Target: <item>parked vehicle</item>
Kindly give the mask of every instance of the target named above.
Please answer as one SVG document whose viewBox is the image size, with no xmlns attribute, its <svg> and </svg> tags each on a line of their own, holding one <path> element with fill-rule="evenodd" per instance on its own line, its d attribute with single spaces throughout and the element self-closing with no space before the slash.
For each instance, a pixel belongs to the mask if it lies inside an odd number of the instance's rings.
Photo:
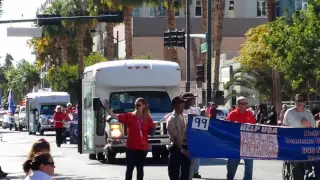
<svg viewBox="0 0 320 180">
<path fill-rule="evenodd" d="M 16 131 L 22 131 L 24 127 L 25 128 L 27 127 L 26 114 L 26 106 L 20 106 L 18 109 L 17 113 L 14 116 L 14 127 Z"/>
</svg>

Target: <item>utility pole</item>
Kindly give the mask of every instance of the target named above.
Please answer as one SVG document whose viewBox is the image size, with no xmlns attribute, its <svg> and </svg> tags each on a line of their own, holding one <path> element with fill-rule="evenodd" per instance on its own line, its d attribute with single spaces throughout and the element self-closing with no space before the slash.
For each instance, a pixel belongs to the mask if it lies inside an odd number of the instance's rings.
<svg viewBox="0 0 320 180">
<path fill-rule="evenodd" d="M 207 53 L 207 103 L 210 102 L 211 102 L 212 97 L 211 90 L 212 92 L 211 83 L 212 80 L 211 75 L 211 70 L 212 52 L 212 25 L 211 27 L 212 21 L 212 2 L 213 1 L 209 0 L 207 2 L 207 31 L 206 35 Z"/>
<path fill-rule="evenodd" d="M 190 92 L 190 0 L 186 0 L 186 37 L 187 35 L 186 40 L 186 85 L 185 90 L 186 92 Z"/>
</svg>

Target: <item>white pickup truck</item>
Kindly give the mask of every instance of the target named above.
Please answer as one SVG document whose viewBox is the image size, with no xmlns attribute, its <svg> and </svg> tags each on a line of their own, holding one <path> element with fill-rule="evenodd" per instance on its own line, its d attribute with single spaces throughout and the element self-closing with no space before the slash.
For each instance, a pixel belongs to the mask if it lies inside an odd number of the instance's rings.
<svg viewBox="0 0 320 180">
<path fill-rule="evenodd" d="M 22 128 L 26 128 L 27 124 L 26 119 L 26 106 L 20 106 L 18 111 L 19 112 L 14 115 L 14 127 L 16 131 L 21 131 L 24 129 Z"/>
</svg>

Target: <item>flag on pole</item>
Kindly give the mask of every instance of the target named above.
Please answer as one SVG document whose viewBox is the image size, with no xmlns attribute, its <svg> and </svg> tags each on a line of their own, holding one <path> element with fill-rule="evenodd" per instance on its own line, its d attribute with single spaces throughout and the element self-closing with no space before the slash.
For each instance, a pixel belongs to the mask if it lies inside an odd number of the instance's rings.
<svg viewBox="0 0 320 180">
<path fill-rule="evenodd" d="M 9 105 L 8 108 L 8 112 L 14 114 L 15 113 L 14 102 L 12 91 L 12 89 L 9 90 L 8 101 Z"/>
</svg>

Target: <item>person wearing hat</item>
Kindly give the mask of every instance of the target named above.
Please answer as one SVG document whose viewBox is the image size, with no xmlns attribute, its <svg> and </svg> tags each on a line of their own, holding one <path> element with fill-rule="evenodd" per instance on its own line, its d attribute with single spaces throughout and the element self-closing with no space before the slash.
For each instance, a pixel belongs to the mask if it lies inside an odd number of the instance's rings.
<svg viewBox="0 0 320 180">
<path fill-rule="evenodd" d="M 297 128 L 314 128 L 316 124 L 313 116 L 311 112 L 305 108 L 306 99 L 307 99 L 304 94 L 297 94 L 295 97 L 295 107 L 289 109 L 285 112 L 283 121 L 283 125 L 286 126 Z M 293 178 L 293 180 L 297 180 L 304 179 L 305 171 L 305 162 L 299 161 L 294 161 L 290 162 L 292 170 Z M 315 166 L 315 174 L 316 178 L 320 178 L 320 171 L 318 163 L 316 163 Z"/>
<path fill-rule="evenodd" d="M 56 141 L 57 147 L 60 147 L 64 140 L 63 131 L 64 133 L 64 120 L 68 119 L 68 118 L 64 112 L 62 112 L 62 108 L 59 104 L 58 106 L 57 104 L 55 112 L 53 116 L 55 132 L 56 132 Z"/>
<path fill-rule="evenodd" d="M 186 135 L 187 123 L 184 118 L 183 113 L 184 108 L 185 110 L 185 101 L 182 97 L 178 96 L 172 100 L 172 106 L 174 110 L 172 114 L 169 117 L 167 121 L 167 130 L 170 138 L 171 144 L 169 148 L 169 152 L 170 154 L 168 164 L 168 173 L 170 180 L 188 180 L 189 177 L 190 165 L 191 164 L 190 157 L 187 146 Z"/>
<path fill-rule="evenodd" d="M 201 114 L 201 110 L 199 108 L 195 107 L 194 108 L 196 98 L 197 96 L 190 92 L 187 92 L 183 94 L 182 97 L 186 102 L 185 104 L 185 108 L 183 112 L 186 118 L 188 114 L 191 114 L 200 116 Z M 200 159 L 198 158 L 194 159 L 193 158 L 192 164 L 194 165 L 193 174 L 193 178 L 201 178 L 200 174 L 199 176 Z"/>
</svg>

